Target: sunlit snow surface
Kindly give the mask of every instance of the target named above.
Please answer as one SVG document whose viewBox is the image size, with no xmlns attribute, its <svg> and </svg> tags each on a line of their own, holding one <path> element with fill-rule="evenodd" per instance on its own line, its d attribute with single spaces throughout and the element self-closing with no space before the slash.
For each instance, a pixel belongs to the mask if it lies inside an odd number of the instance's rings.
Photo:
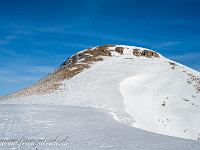
<svg viewBox="0 0 200 150">
<path fill-rule="evenodd" d="M 188 84 L 187 81 L 189 77 L 187 73 L 191 73 L 196 76 L 200 76 L 199 72 L 197 72 L 185 66 L 175 62 L 177 65 L 174 70 L 168 62 L 174 62 L 161 56 L 158 58 L 134 57 L 132 53 L 134 47 L 124 46 L 125 50 L 123 55 L 114 52 L 112 57 L 105 57 L 103 61 L 92 64 L 91 68 L 87 69 L 70 79 L 63 81 L 63 86 L 57 91 L 53 93 L 38 96 L 38 95 L 10 100 L 3 102 L 5 104 L 31 104 L 66 105 L 71 106 L 101 108 L 107 113 L 112 115 L 117 121 L 124 123 L 123 127 L 132 128 L 129 125 L 142 129 L 161 134 L 197 140 L 200 135 L 200 94 L 196 92 L 196 89 L 193 84 Z M 186 102 L 184 99 L 190 100 Z M 161 105 L 165 102 L 165 106 Z M 133 144 L 135 139 L 132 139 Z M 134 127 L 132 130 L 136 130 Z"/>
<path fill-rule="evenodd" d="M 0 137 L 4 139 L 15 139 L 19 140 L 23 137 L 28 139 L 41 139 L 46 137 L 48 139 L 54 139 L 57 137 L 61 140 L 69 136 L 69 144 L 61 146 L 57 145 L 39 145 L 36 149 L 54 150 L 58 149 L 59 150 L 101 150 L 99 149 L 108 150 L 144 150 L 148 149 L 153 150 L 186 150 L 190 149 L 195 150 L 200 150 L 200 142 L 196 141 L 188 140 L 166 136 L 152 133 L 147 131 L 141 130 L 119 122 L 114 120 L 111 116 L 103 112 L 99 109 L 90 108 L 76 107 L 53 105 L 9 105 L 5 104 L 0 106 L 0 114 L 1 118 L 0 129 Z M 21 145 L 21 147 L 11 146 L 7 149 L 34 149 L 34 146 Z M 5 149 L 8 147 L 5 144 L 4 146 L 0 146 L 0 148 Z"/>
</svg>

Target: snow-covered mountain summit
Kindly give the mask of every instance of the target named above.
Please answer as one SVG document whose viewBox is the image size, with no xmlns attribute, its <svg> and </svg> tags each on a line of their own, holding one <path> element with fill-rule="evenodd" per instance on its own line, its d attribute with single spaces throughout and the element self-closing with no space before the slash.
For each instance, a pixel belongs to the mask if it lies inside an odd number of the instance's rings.
<svg viewBox="0 0 200 150">
<path fill-rule="evenodd" d="M 103 61 L 104 56 L 113 57 L 118 57 L 122 55 L 129 58 L 132 58 L 134 54 L 134 56 L 144 56 L 149 58 L 154 57 L 159 57 L 159 54 L 150 50 L 149 50 L 142 48 L 119 45 L 101 45 L 103 46 L 99 46 L 87 49 L 79 52 L 70 57 L 53 72 L 49 74 L 40 80 L 35 84 L 23 90 L 9 95 L 2 98 L 4 100 L 17 97 L 26 96 L 34 94 L 38 94 L 38 95 L 47 93 L 52 92 L 58 89 L 59 89 L 60 85 L 61 85 L 61 81 L 71 78 L 81 72 L 85 69 L 91 67 L 91 64 L 93 64 L 96 62 Z"/>
<path fill-rule="evenodd" d="M 129 124 L 139 128 L 157 133 L 174 136 L 197 140 L 200 138 L 200 73 L 185 66 L 170 60 L 151 50 L 134 46 L 116 45 L 103 45 L 84 50 L 70 57 L 57 69 L 45 77 L 35 84 L 23 90 L 1 98 L 1 100 L 9 100 L 2 103 L 33 104 L 44 104 L 65 105 L 102 108 L 107 112 L 113 115 L 115 119 L 121 122 Z"/>
</svg>

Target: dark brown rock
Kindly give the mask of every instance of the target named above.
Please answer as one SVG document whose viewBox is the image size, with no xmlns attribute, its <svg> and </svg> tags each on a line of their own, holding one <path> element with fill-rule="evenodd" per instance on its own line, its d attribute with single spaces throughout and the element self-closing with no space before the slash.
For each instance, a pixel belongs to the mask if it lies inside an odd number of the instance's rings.
<svg viewBox="0 0 200 150">
<path fill-rule="evenodd" d="M 148 58 L 155 57 L 159 57 L 159 55 L 157 53 L 150 50 L 144 50 L 141 52 L 140 53 L 140 49 L 133 49 L 133 55 L 138 56 L 144 56 Z"/>
<path fill-rule="evenodd" d="M 141 56 L 141 53 L 139 51 L 141 50 L 137 49 L 133 49 L 133 55 L 137 56 Z"/>
<path fill-rule="evenodd" d="M 117 47 L 116 46 L 115 51 L 121 54 L 123 54 L 124 50 L 124 48 L 122 47 Z"/>
</svg>

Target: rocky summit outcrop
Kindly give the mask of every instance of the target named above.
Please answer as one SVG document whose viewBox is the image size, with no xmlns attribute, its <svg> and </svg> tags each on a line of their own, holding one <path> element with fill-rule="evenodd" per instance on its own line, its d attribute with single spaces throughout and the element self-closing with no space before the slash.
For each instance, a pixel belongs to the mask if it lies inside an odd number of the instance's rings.
<svg viewBox="0 0 200 150">
<path fill-rule="evenodd" d="M 61 64 L 59 68 L 57 68 L 54 72 L 50 73 L 35 84 L 25 89 L 20 91 L 0 98 L 0 100 L 6 100 L 12 98 L 17 98 L 17 97 L 33 95 L 34 94 L 39 95 L 56 91 L 63 84 L 60 82 L 66 79 L 69 79 L 81 72 L 85 69 L 90 68 L 91 64 L 103 60 L 103 56 L 113 57 L 112 56 L 112 52 L 118 53 L 122 56 L 124 52 L 124 48 L 123 46 L 115 45 L 111 44 L 113 45 L 106 45 L 98 46 L 81 51 L 68 58 L 65 62 Z M 141 51 L 140 49 L 133 49 L 133 55 L 138 56 L 144 56 L 148 58 L 155 57 L 159 57 L 159 55 L 155 52 L 149 50 L 145 50 Z"/>
<path fill-rule="evenodd" d="M 123 54 L 124 50 L 124 48 L 122 47 L 117 47 L 116 46 L 115 51 L 121 54 Z"/>
<path fill-rule="evenodd" d="M 133 55 L 138 56 L 144 56 L 148 58 L 155 57 L 159 57 L 159 54 L 153 51 L 149 50 L 145 50 L 141 51 L 140 49 L 133 49 Z"/>
</svg>

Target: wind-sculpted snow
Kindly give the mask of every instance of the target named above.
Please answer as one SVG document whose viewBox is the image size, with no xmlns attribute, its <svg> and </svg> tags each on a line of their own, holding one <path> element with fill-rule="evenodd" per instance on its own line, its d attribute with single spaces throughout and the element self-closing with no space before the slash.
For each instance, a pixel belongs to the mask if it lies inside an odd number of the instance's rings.
<svg viewBox="0 0 200 150">
<path fill-rule="evenodd" d="M 146 130 L 162 134 L 185 138 L 197 140 L 200 138 L 200 116 L 200 96 L 198 90 L 198 80 L 192 80 L 194 76 L 198 79 L 200 75 L 199 73 L 185 66 L 167 59 L 161 55 L 152 51 L 132 46 L 127 46 L 120 45 L 116 46 L 124 48 L 108 47 L 109 52 L 105 54 L 109 56 L 101 56 L 102 61 L 98 61 L 90 64 L 90 67 L 84 69 L 76 75 L 61 82 L 59 89 L 51 93 L 47 93 L 42 95 L 33 95 L 25 97 L 20 97 L 16 99 L 10 99 L 1 103 L 14 104 L 43 104 L 64 105 L 101 108 L 111 115 L 117 120 L 124 123 Z M 135 48 L 137 50 L 137 55 L 133 53 Z M 69 58 L 69 62 L 77 60 Z"/>
<path fill-rule="evenodd" d="M 18 149 L 29 150 L 33 149 L 58 150 L 101 150 L 99 149 L 108 150 L 147 150 L 145 149 L 154 150 L 200 150 L 200 143 L 196 141 L 182 139 L 156 134 L 135 128 L 118 122 L 112 119 L 108 114 L 104 113 L 99 108 L 99 110 L 91 108 L 75 107 L 52 105 L 0 105 L 0 129 L 1 127 L 0 133 L 1 137 L 0 142 L 0 149 Z M 16 141 L 19 142 L 12 145 L 8 143 L 10 141 Z M 67 140 L 67 144 L 58 144 Z M 7 141 L 3 145 L 1 144 L 2 140 Z M 55 141 L 58 140 L 52 144 L 48 141 Z M 32 140 L 32 145 L 27 142 Z M 41 141 L 45 141 L 46 138 L 46 142 L 38 142 Z"/>
<path fill-rule="evenodd" d="M 167 66 L 157 64 L 157 67 L 155 64 L 153 71 L 148 71 L 148 74 L 141 73 L 138 69 L 137 74 L 129 78 L 128 78 L 120 84 L 120 88 L 124 99 L 125 110 L 132 116 L 134 116 L 136 122 L 135 127 L 158 133 L 194 139 L 198 140 L 200 131 L 199 120 L 200 108 L 192 105 L 189 101 L 192 101 L 199 104 L 199 96 L 197 100 L 192 96 L 191 89 L 193 88 L 187 88 L 187 82 L 182 82 L 187 80 L 187 75 L 176 72 L 176 73 L 168 71 Z M 199 95 L 194 92 L 193 91 L 194 95 Z M 147 69 L 145 65 L 143 68 Z M 188 101 L 185 100 L 188 99 Z"/>
</svg>

